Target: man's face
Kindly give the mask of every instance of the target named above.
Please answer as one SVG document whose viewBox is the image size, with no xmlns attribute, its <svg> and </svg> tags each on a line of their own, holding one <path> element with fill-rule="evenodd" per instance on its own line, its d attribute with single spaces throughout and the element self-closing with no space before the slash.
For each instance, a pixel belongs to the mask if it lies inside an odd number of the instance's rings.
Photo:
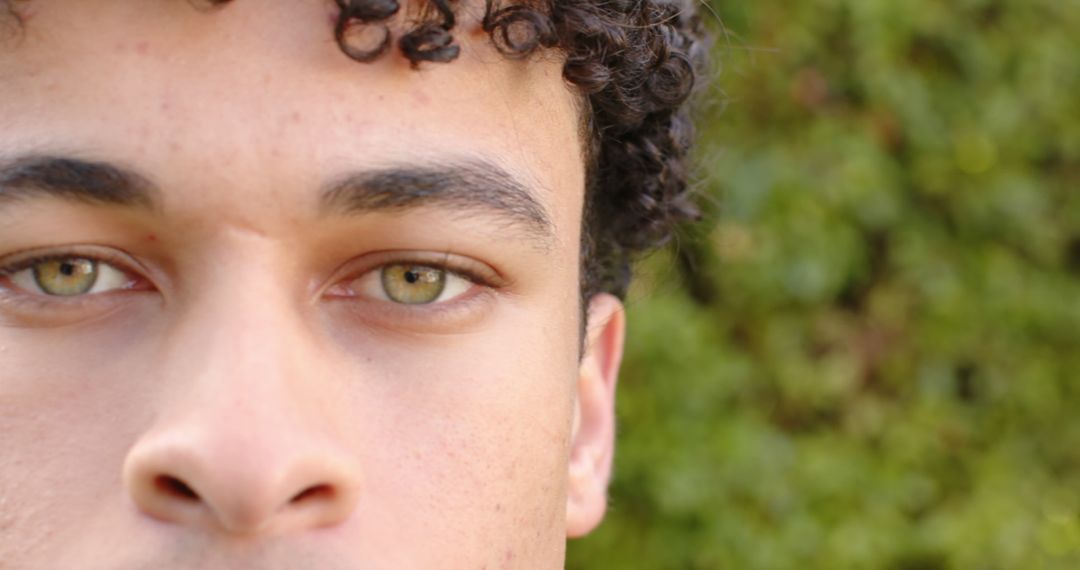
<svg viewBox="0 0 1080 570">
<path fill-rule="evenodd" d="M 413 70 L 396 51 L 367 66 L 345 58 L 332 39 L 331 1 L 235 1 L 218 10 L 196 10 L 188 2 L 84 1 L 26 3 L 23 31 L 0 44 L 0 365 L 0 566 L 7 568 L 548 568 L 562 565 L 566 535 L 584 534 L 601 519 L 610 458 L 612 397 L 623 324 L 615 300 L 601 295 L 591 306 L 585 356 L 580 358 L 579 249 L 584 176 L 577 101 L 561 79 L 558 56 L 511 62 L 492 48 L 466 5 L 456 35 L 464 49 L 456 62 Z"/>
</svg>

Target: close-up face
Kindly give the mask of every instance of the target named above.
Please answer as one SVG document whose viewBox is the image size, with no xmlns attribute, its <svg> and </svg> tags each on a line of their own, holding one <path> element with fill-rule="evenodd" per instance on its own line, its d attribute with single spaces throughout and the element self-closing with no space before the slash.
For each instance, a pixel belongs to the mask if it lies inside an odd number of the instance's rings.
<svg viewBox="0 0 1080 570">
<path fill-rule="evenodd" d="M 465 5 L 459 13 L 457 61 L 415 68 L 397 52 L 365 65 L 348 58 L 334 41 L 334 3 L 317 0 L 269 3 L 240 0 L 213 10 L 184 1 L 77 1 L 18 2 L 21 23 L 6 23 L 0 46 L 0 561 L 3 568 L 560 568 L 567 537 L 585 534 L 601 521 L 610 466 L 614 384 L 622 342 L 622 310 L 606 293 L 581 303 L 581 227 L 586 172 L 580 97 L 561 77 L 561 60 L 555 52 L 517 60 L 499 54 Z"/>
</svg>

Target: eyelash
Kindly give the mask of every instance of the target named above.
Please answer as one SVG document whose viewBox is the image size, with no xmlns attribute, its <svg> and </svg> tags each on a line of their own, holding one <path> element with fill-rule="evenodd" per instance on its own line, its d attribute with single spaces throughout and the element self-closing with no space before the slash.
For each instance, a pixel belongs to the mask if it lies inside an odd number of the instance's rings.
<svg viewBox="0 0 1080 570">
<path fill-rule="evenodd" d="M 353 319 L 363 322 L 368 326 L 394 332 L 434 334 L 460 331 L 479 323 L 495 306 L 494 302 L 499 294 L 507 292 L 512 283 L 492 268 L 471 259 L 447 255 L 406 255 L 387 253 L 345 273 L 343 278 L 335 278 L 321 296 Z M 345 288 L 368 275 L 397 264 L 426 266 L 439 269 L 467 281 L 470 285 L 467 290 L 449 299 L 425 304 L 409 304 L 371 298 L 361 294 L 335 294 L 335 290 Z"/>
<path fill-rule="evenodd" d="M 17 315 L 28 315 L 55 316 L 57 310 L 64 310 L 64 314 L 76 314 L 84 307 L 116 299 L 112 293 L 121 292 L 138 292 L 153 290 L 153 285 L 144 275 L 144 271 L 133 268 L 138 266 L 121 253 L 106 248 L 74 246 L 59 250 L 53 250 L 42 252 L 29 251 L 8 256 L 13 261 L 3 261 L 4 265 L 0 267 L 0 307 L 8 307 Z M 69 297 L 53 296 L 27 291 L 11 282 L 11 276 L 42 263 L 71 258 L 80 258 L 94 261 L 99 264 L 107 265 L 131 278 L 138 285 L 122 289 Z"/>
<path fill-rule="evenodd" d="M 0 267 L 0 278 L 10 279 L 11 276 L 40 264 L 52 261 L 71 259 L 86 259 L 102 265 L 107 265 L 127 275 L 136 276 L 141 280 L 148 281 L 142 275 L 142 271 L 132 268 L 132 263 L 119 254 L 105 250 L 98 250 L 88 251 L 83 248 L 74 248 L 69 250 L 32 255 L 28 257 L 19 258 L 15 261 Z M 97 293 L 101 295 L 106 293 Z"/>
<path fill-rule="evenodd" d="M 35 254 L 25 257 L 15 254 L 16 260 L 0 267 L 0 280 L 7 280 L 7 284 L 0 282 L 0 296 L 9 298 L 2 300 L 9 302 L 15 300 L 33 303 L 40 307 L 61 303 L 70 306 L 108 295 L 111 291 L 66 297 L 44 295 L 31 292 L 19 292 L 16 299 L 10 299 L 16 295 L 4 295 L 3 289 L 21 289 L 10 284 L 11 276 L 40 264 L 63 259 L 82 258 L 109 266 L 140 281 L 151 283 L 144 275 L 145 271 L 132 268 L 134 264 L 119 253 L 102 248 L 73 247 L 68 249 Z M 505 285 L 501 277 L 493 270 L 480 270 L 470 265 L 479 265 L 477 261 L 471 264 L 456 260 L 450 254 L 434 255 L 427 254 L 403 255 L 399 253 L 366 266 L 362 271 L 354 271 L 341 278 L 334 280 L 328 290 L 349 285 L 369 274 L 394 265 L 418 265 L 440 270 L 463 279 L 475 286 L 479 286 L 489 291 L 501 290 Z M 471 296 L 466 292 L 449 300 L 423 305 L 411 306 L 390 301 L 378 301 L 409 311 L 425 310 L 432 311 L 455 302 L 459 297 Z M 334 297 L 356 297 L 360 295 L 330 295 Z M 137 289 L 125 288 L 117 291 L 131 291 Z"/>
<path fill-rule="evenodd" d="M 49 253 L 36 255 L 26 258 L 19 259 L 0 268 L 0 276 L 9 277 L 14 274 L 30 268 L 36 265 L 52 261 L 75 258 L 91 260 L 100 263 L 114 266 L 127 272 L 131 272 L 125 263 L 116 258 L 120 257 L 103 252 L 85 253 L 78 250 L 71 250 L 57 253 Z"/>
<path fill-rule="evenodd" d="M 505 280 L 493 269 L 479 269 L 479 262 L 469 262 L 450 254 L 433 255 L 425 254 L 404 255 L 399 252 L 390 252 L 381 255 L 376 254 L 377 260 L 366 263 L 362 268 L 346 272 L 343 277 L 333 279 L 327 290 L 331 298 L 353 298 L 359 295 L 347 295 L 333 294 L 332 291 L 341 287 L 346 287 L 368 275 L 394 265 L 411 265 L 427 267 L 440 270 L 465 280 L 473 285 L 482 287 L 488 291 L 499 291 L 506 286 Z M 467 292 L 449 300 L 423 305 L 409 305 L 401 303 L 385 302 L 397 309 L 415 311 L 420 310 L 433 311 L 444 306 L 454 304 L 460 297 L 472 296 Z"/>
</svg>

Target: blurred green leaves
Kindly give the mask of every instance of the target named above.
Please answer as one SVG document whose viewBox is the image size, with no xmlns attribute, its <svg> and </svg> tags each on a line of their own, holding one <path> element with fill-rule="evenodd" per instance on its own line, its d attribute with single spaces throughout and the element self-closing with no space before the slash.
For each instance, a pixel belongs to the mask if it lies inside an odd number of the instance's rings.
<svg viewBox="0 0 1080 570">
<path fill-rule="evenodd" d="M 629 301 L 630 333 L 618 400 L 620 429 L 609 517 L 593 536 L 570 544 L 568 568 L 894 569 L 899 570 L 1080 568 L 1080 392 L 1080 21 L 1078 0 L 812 0 L 797 2 L 712 3 L 726 27 L 715 48 L 724 69 L 706 99 L 698 151 L 704 201 L 714 219 L 681 239 L 678 250 L 648 259 Z"/>
</svg>

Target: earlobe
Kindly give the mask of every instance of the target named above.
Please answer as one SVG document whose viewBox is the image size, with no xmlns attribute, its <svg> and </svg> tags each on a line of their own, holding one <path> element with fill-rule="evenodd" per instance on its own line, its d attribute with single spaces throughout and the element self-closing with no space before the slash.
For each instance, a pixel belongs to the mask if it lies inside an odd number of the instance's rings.
<svg viewBox="0 0 1080 570">
<path fill-rule="evenodd" d="M 579 372 L 572 444 L 570 456 L 567 503 L 567 535 L 572 538 L 586 535 L 599 524 L 605 514 L 607 488 L 611 473 L 615 434 L 615 392 L 625 333 L 625 321 L 622 303 L 615 297 L 607 293 L 594 296 L 590 301 L 586 334 L 586 345 Z"/>
</svg>

